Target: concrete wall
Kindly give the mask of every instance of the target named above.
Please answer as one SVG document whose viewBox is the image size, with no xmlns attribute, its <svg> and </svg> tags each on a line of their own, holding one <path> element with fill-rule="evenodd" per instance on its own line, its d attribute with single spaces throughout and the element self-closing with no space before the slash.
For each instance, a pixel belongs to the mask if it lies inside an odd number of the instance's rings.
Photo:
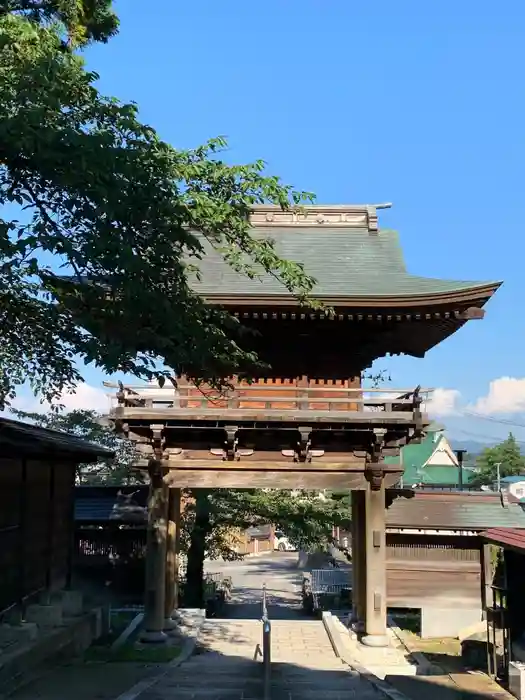
<svg viewBox="0 0 525 700">
<path fill-rule="evenodd" d="M 482 621 L 482 613 L 481 606 L 477 607 L 469 607 L 459 601 L 457 607 L 450 607 L 426 606 L 421 609 L 421 638 L 457 637 L 461 630 Z"/>
</svg>

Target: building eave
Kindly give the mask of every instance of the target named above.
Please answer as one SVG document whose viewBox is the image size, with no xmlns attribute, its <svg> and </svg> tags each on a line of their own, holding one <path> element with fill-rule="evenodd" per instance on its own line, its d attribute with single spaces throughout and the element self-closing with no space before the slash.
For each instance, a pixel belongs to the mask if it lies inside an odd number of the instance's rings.
<svg viewBox="0 0 525 700">
<path fill-rule="evenodd" d="M 333 296 L 311 295 L 318 301 L 322 302 L 324 306 L 339 309 L 343 308 L 348 309 L 352 308 L 359 309 L 369 308 L 396 309 L 412 307 L 438 307 L 460 305 L 471 302 L 475 305 L 484 306 L 503 283 L 500 281 L 481 284 L 455 291 L 440 292 L 422 295 L 397 295 L 353 296 Z M 283 307 L 296 308 L 300 306 L 299 301 L 290 294 L 245 294 L 237 296 L 230 294 L 207 294 L 201 295 L 208 303 L 231 307 Z M 303 306 L 304 311 L 308 312 L 308 307 Z"/>
</svg>

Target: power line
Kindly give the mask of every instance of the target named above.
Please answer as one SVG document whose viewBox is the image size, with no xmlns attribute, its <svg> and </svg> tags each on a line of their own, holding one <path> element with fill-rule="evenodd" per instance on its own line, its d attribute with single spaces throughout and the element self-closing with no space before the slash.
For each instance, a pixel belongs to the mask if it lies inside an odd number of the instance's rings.
<svg viewBox="0 0 525 700">
<path fill-rule="evenodd" d="M 504 425 L 508 425 L 512 427 L 525 428 L 525 423 L 518 423 L 514 421 L 506 419 L 498 419 L 491 416 L 488 416 L 471 411 L 463 410 L 462 413 L 467 416 L 473 417 L 477 419 L 487 420 L 486 421 Z"/>
<path fill-rule="evenodd" d="M 501 436 L 497 437 L 478 433 L 470 431 L 454 426 L 453 432 L 459 432 L 469 436 L 478 438 L 482 438 L 484 442 L 484 446 L 490 447 L 485 442 L 487 440 L 496 442 L 500 442 L 504 439 Z M 515 439 L 518 444 L 525 445 L 524 441 L 519 440 Z"/>
</svg>

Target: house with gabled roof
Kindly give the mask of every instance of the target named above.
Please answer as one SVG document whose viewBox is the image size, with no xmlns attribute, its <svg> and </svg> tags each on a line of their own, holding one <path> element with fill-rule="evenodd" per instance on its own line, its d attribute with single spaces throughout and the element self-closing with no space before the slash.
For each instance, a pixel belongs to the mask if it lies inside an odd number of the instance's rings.
<svg viewBox="0 0 525 700">
<path fill-rule="evenodd" d="M 433 423 L 428 428 L 426 437 L 418 444 L 410 443 L 401 449 L 401 454 L 397 457 L 385 457 L 385 463 L 401 463 L 404 468 L 401 485 L 405 487 L 421 486 L 456 487 L 460 484 L 460 468 L 457 456 L 452 448 L 441 424 Z M 464 466 L 462 483 L 467 484 L 472 478 L 474 473 L 472 469 Z"/>
</svg>

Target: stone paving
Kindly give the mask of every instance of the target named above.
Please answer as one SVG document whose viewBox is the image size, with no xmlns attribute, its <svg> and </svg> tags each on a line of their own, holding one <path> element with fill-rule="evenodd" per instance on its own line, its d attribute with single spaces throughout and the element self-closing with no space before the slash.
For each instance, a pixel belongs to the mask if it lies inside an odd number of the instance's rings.
<svg viewBox="0 0 525 700">
<path fill-rule="evenodd" d="M 162 700 L 198 698 L 209 700 L 256 700 L 262 697 L 262 663 L 253 661 L 256 645 L 262 643 L 262 624 L 257 620 L 210 620 L 205 623 L 199 636 L 198 653 L 185 663 L 167 674 L 152 687 L 140 695 L 136 700 Z M 335 655 L 323 625 L 320 621 L 279 620 L 272 623 L 272 700 L 316 700 L 320 698 L 339 700 L 354 698 L 361 700 L 384 700 L 384 696 L 365 680 L 342 664 Z"/>
<path fill-rule="evenodd" d="M 395 675 L 413 676 L 421 672 L 416 662 L 410 658 L 408 650 L 402 646 L 392 630 L 387 630 L 390 641 L 389 647 L 383 648 L 371 648 L 360 644 L 357 638 L 338 617 L 334 615 L 334 621 L 340 632 L 340 638 L 347 653 L 347 658 L 352 659 L 356 666 L 364 668 L 369 672 L 381 679 Z"/>
</svg>

